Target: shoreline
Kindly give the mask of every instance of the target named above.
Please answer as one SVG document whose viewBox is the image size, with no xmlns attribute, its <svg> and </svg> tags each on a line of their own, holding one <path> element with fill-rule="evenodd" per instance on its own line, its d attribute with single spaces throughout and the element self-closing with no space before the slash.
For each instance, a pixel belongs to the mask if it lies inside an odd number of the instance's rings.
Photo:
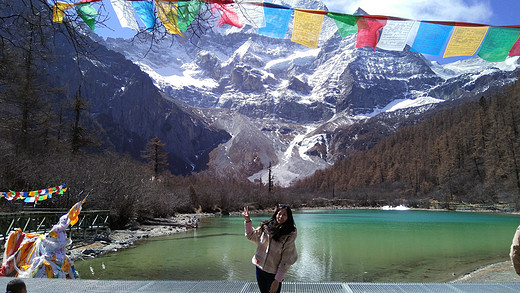
<svg viewBox="0 0 520 293">
<path fill-rule="evenodd" d="M 501 262 L 492 264 L 478 268 L 473 271 L 466 274 L 454 280 L 448 283 L 493 283 L 520 282 L 520 276 L 515 273 L 511 260 Z"/>
<path fill-rule="evenodd" d="M 170 225 L 150 224 L 146 224 L 137 226 L 132 229 L 120 230 L 116 230 L 112 231 L 108 239 L 100 239 L 96 241 L 88 243 L 84 242 L 77 242 L 70 245 L 67 254 L 73 262 L 85 259 L 99 257 L 109 253 L 116 252 L 120 250 L 134 247 L 140 241 L 155 237 L 167 236 L 173 234 L 186 232 L 197 227 L 192 224 L 197 221 L 202 217 L 211 217 L 218 216 L 218 214 L 180 214 L 166 220 Z M 497 282 L 520 282 L 520 276 L 516 274 L 511 261 L 509 260 L 478 267 L 471 271 L 449 281 L 446 283 L 474 283 Z M 239 215 L 241 212 L 232 212 L 231 215 Z"/>
<path fill-rule="evenodd" d="M 135 246 L 137 242 L 151 238 L 156 237 L 166 236 L 179 233 L 186 232 L 191 229 L 195 229 L 201 217 L 209 217 L 213 215 L 209 214 L 180 214 L 167 219 L 155 219 L 148 221 L 148 224 L 140 224 L 128 229 L 122 230 L 113 230 L 108 237 L 95 239 L 94 241 L 77 241 L 70 244 L 67 249 L 67 255 L 72 262 L 85 259 L 99 257 L 109 253 L 116 252 L 120 250 L 131 248 Z"/>
</svg>

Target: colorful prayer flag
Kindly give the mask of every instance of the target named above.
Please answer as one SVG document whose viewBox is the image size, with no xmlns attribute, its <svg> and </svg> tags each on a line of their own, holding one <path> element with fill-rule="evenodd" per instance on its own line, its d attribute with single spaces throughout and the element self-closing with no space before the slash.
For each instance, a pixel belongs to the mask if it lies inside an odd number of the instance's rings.
<svg viewBox="0 0 520 293">
<path fill-rule="evenodd" d="M 242 2 L 241 0 L 239 9 L 237 10 L 241 23 L 250 25 L 256 28 L 265 27 L 265 20 L 263 6 L 256 4 L 258 2 L 252 2 L 247 0 Z M 263 2 L 259 2 L 258 3 L 263 5 Z"/>
<path fill-rule="evenodd" d="M 153 1 L 132 1 L 132 4 L 135 11 L 143 22 L 145 26 L 147 31 L 152 31 L 155 25 L 155 11 Z"/>
<path fill-rule="evenodd" d="M 321 32 L 324 17 L 324 13 L 308 12 L 310 11 L 295 9 L 294 12 L 294 19 L 292 36 L 291 41 L 301 44 L 310 48 L 317 48 L 320 34 Z"/>
<path fill-rule="evenodd" d="M 157 1 L 156 6 L 157 14 L 162 23 L 169 34 L 178 34 L 182 36 L 182 34 L 178 27 L 177 18 L 177 4 L 169 1 Z"/>
<path fill-rule="evenodd" d="M 334 20 L 341 36 L 341 37 L 345 37 L 351 34 L 358 32 L 358 27 L 357 23 L 358 19 L 362 16 L 345 14 L 340 13 L 330 12 L 326 15 Z"/>
<path fill-rule="evenodd" d="M 84 3 L 86 4 L 81 4 L 76 6 L 76 10 L 78 14 L 82 19 L 91 29 L 93 31 L 95 30 L 95 26 L 96 18 L 98 15 L 97 10 L 89 3 Z"/>
<path fill-rule="evenodd" d="M 386 19 L 376 19 L 370 18 L 362 17 L 357 20 L 358 30 L 356 45 L 356 48 L 371 47 L 375 50 L 379 39 L 379 32 L 386 24 Z"/>
<path fill-rule="evenodd" d="M 490 27 L 478 53 L 478 56 L 485 60 L 492 62 L 500 62 L 504 61 L 507 57 L 512 47 L 518 39 L 520 30 L 520 28 L 498 27 Z"/>
<path fill-rule="evenodd" d="M 77 4 L 73 3 L 57 2 L 53 5 L 53 22 L 60 23 L 62 23 L 65 13 L 65 11 L 75 6 Z"/>
<path fill-rule="evenodd" d="M 177 18 L 178 27 L 182 32 L 186 32 L 188 27 L 193 21 L 198 14 L 202 6 L 202 2 L 197 0 L 193 0 L 191 1 L 181 1 L 178 3 Z"/>
<path fill-rule="evenodd" d="M 284 38 L 287 31 L 288 25 L 292 15 L 292 9 L 288 7 L 276 5 L 264 6 L 264 11 L 266 23 L 266 26 L 258 29 L 258 34 L 270 37 L 277 38 Z"/>
<path fill-rule="evenodd" d="M 433 55 L 440 55 L 441 52 L 453 28 L 453 26 L 444 25 L 426 22 L 421 22 L 416 36 L 410 51 L 426 54 Z"/>
<path fill-rule="evenodd" d="M 125 27 L 133 29 L 139 31 L 136 18 L 135 19 L 134 10 L 131 1 L 121 0 L 110 0 L 113 8 L 119 20 L 121 27 Z"/>
<path fill-rule="evenodd" d="M 217 25 L 220 27 L 224 25 L 224 24 L 228 24 L 236 27 L 241 28 L 243 25 L 240 21 L 238 14 L 236 12 L 235 5 L 234 3 L 226 4 L 220 4 L 214 3 L 213 5 L 212 3 L 212 8 L 217 10 L 220 11 L 221 15 L 219 21 Z"/>
<path fill-rule="evenodd" d="M 416 22 L 407 20 L 388 20 L 385 26 L 382 31 L 381 36 L 376 47 L 384 50 L 395 51 L 402 51 L 406 45 L 409 35 L 413 27 Z"/>
<path fill-rule="evenodd" d="M 76 224 L 78 220 L 79 214 L 81 211 L 82 205 L 86 200 L 87 197 L 86 197 L 81 201 L 77 202 L 69 211 L 68 214 L 68 218 L 70 222 L 71 227 L 72 226 Z"/>
<path fill-rule="evenodd" d="M 520 56 L 520 37 L 516 42 L 511 49 L 511 50 L 508 55 L 509 56 Z"/>
<path fill-rule="evenodd" d="M 24 202 L 27 203 L 34 203 L 35 201 L 35 197 L 33 196 L 34 197 L 29 197 L 25 198 Z"/>
<path fill-rule="evenodd" d="M 474 55 L 480 46 L 486 34 L 489 27 L 487 26 L 456 26 L 449 41 L 444 53 L 444 58 L 448 57 L 459 56 L 470 56 Z"/>
</svg>

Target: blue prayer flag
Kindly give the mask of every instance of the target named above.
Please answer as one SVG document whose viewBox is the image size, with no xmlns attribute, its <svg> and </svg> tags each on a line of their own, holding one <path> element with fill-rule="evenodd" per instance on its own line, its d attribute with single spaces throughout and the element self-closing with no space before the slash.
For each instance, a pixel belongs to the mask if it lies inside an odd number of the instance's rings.
<svg viewBox="0 0 520 293">
<path fill-rule="evenodd" d="M 275 7 L 277 8 L 272 7 L 264 6 L 264 10 L 266 26 L 258 29 L 258 34 L 270 37 L 277 38 L 284 38 L 287 31 L 289 22 L 291 18 L 293 10 L 289 8 L 285 8 Z"/>
<path fill-rule="evenodd" d="M 444 47 L 453 28 L 453 26 L 444 25 L 432 23 L 425 22 L 421 22 L 420 26 L 411 49 L 411 51 L 417 52 L 425 54 L 436 55 L 440 55 Z"/>
<path fill-rule="evenodd" d="M 145 26 L 148 31 L 152 31 L 155 25 L 155 6 L 153 1 L 132 1 L 132 4 L 136 13 L 138 14 L 140 18 L 143 22 Z"/>
</svg>

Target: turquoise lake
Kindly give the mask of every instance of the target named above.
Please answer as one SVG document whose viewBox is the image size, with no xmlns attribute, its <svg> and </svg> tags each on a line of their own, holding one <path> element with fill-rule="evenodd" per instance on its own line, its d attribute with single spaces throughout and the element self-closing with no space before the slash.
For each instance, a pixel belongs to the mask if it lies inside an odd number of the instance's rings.
<svg viewBox="0 0 520 293">
<path fill-rule="evenodd" d="M 452 280 L 481 266 L 508 260 L 510 247 L 516 228 L 520 223 L 520 216 L 508 214 L 411 210 L 401 211 L 365 210 L 361 209 L 341 210 L 294 210 L 294 217 L 298 230 L 297 247 L 299 258 L 286 275 L 285 281 L 320 282 L 444 282 Z M 150 239 L 140 242 L 136 247 L 109 254 L 100 258 L 76 261 L 75 266 L 82 279 L 165 280 L 226 280 L 255 281 L 255 270 L 251 262 L 256 246 L 244 237 L 244 222 L 242 216 L 202 218 L 198 229 L 184 233 Z M 255 226 L 271 215 L 252 217 Z"/>
</svg>

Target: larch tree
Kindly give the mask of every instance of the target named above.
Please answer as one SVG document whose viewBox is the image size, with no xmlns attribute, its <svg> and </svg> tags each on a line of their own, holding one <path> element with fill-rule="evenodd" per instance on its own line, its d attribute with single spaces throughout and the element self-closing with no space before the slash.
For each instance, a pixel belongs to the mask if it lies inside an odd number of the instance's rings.
<svg viewBox="0 0 520 293">
<path fill-rule="evenodd" d="M 161 142 L 161 141 L 158 137 L 154 137 L 147 142 L 145 150 L 142 153 L 141 157 L 147 161 L 151 166 L 154 173 L 157 178 L 160 172 L 167 168 L 169 165 L 168 160 L 168 153 L 164 149 L 165 144 Z"/>
</svg>

